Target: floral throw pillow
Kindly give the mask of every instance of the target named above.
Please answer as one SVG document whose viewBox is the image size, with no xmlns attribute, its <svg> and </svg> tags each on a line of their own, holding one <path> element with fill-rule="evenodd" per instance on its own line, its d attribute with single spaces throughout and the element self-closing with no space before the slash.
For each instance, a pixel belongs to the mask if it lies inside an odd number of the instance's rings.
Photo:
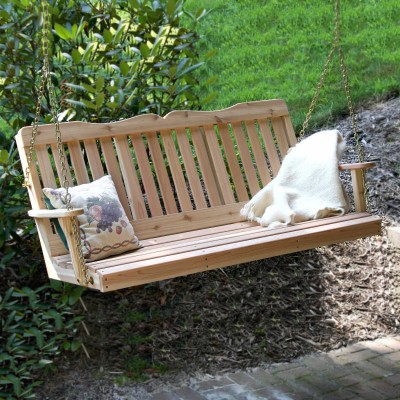
<svg viewBox="0 0 400 400">
<path fill-rule="evenodd" d="M 71 204 L 73 208 L 84 208 L 84 214 L 78 216 L 79 226 L 83 251 L 85 258 L 89 261 L 99 260 L 110 256 L 137 249 L 141 246 L 139 242 L 120 202 L 113 182 L 111 176 L 107 175 L 90 183 L 76 186 L 69 189 L 71 196 Z M 64 188 L 54 189 L 44 187 L 43 192 L 51 206 L 58 209 L 62 208 L 66 208 L 65 197 L 66 192 Z"/>
</svg>

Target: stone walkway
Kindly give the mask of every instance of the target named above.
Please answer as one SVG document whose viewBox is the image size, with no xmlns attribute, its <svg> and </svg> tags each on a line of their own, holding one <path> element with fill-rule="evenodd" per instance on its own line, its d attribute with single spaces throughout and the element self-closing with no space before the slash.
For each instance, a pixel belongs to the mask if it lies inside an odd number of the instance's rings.
<svg viewBox="0 0 400 400">
<path fill-rule="evenodd" d="M 327 353 L 323 353 L 306 356 L 289 363 L 275 364 L 266 367 L 232 373 L 216 377 L 205 377 L 201 381 L 191 382 L 186 386 L 170 391 L 151 395 L 153 400 L 300 400 L 312 399 L 321 400 L 377 400 L 400 399 L 400 336 L 394 336 L 359 343 Z"/>
</svg>

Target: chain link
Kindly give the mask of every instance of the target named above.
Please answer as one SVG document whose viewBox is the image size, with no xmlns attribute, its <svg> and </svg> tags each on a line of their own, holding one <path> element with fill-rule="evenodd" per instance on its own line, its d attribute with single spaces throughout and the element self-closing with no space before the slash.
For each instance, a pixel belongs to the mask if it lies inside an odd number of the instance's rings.
<svg viewBox="0 0 400 400">
<path fill-rule="evenodd" d="M 71 195 L 69 191 L 69 187 L 70 183 L 67 177 L 67 163 L 62 140 L 58 117 L 58 104 L 56 100 L 56 95 L 54 86 L 51 79 L 49 60 L 49 34 L 50 30 L 49 25 L 50 21 L 49 12 L 49 5 L 47 0 L 42 0 L 43 17 L 42 24 L 42 41 L 43 63 L 41 71 L 41 80 L 38 93 L 38 98 L 36 104 L 35 117 L 32 129 L 32 133 L 27 161 L 27 166 L 25 170 L 25 179 L 24 186 L 30 187 L 30 177 L 31 173 L 30 168 L 32 164 L 34 156 L 34 148 L 38 130 L 39 122 L 44 94 L 46 87 L 49 95 L 51 113 L 55 130 L 57 146 L 57 151 L 61 168 L 61 185 L 65 190 L 64 200 L 67 210 L 72 210 L 71 199 Z M 82 271 L 84 282 L 77 281 L 81 284 L 83 283 L 87 286 L 89 283 L 93 284 L 93 278 L 89 276 L 88 270 L 83 253 L 78 223 L 76 217 L 72 217 L 71 221 L 74 239 L 78 253 L 79 265 Z"/>
</svg>

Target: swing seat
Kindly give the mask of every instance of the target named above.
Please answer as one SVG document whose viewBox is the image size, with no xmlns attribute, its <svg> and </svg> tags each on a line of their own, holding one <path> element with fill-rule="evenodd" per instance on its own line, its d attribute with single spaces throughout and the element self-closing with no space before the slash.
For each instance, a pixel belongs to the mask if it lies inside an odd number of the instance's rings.
<svg viewBox="0 0 400 400">
<path fill-rule="evenodd" d="M 105 292 L 313 248 L 381 234 L 381 219 L 366 212 L 365 192 L 362 170 L 372 167 L 373 163 L 341 164 L 338 169 L 351 171 L 353 186 L 354 212 L 343 216 L 305 222 L 286 227 L 267 229 L 255 223 L 244 221 L 239 212 L 245 203 L 277 175 L 283 158 L 289 149 L 297 143 L 287 107 L 283 100 L 265 100 L 238 104 L 227 109 L 216 111 L 174 111 L 163 118 L 154 114 L 137 116 L 126 120 L 105 124 L 74 122 L 60 124 L 64 152 L 68 161 L 67 179 L 71 185 L 87 183 L 108 174 L 112 176 L 120 200 L 143 247 L 138 250 L 87 263 L 89 277 L 94 278 L 89 287 Z M 38 130 L 35 146 L 36 155 L 35 166 L 31 166 L 29 194 L 33 209 L 28 214 L 35 218 L 49 277 L 72 283 L 83 282 L 77 247 L 72 234 L 71 218 L 75 218 L 84 210 L 47 210 L 42 193 L 42 187 L 55 187 L 63 175 L 57 154 L 57 145 L 53 125 L 41 125 Z M 16 137 L 22 165 L 26 169 L 32 129 L 25 126 Z M 66 250 L 51 221 L 52 218 L 58 218 L 65 231 L 70 253 Z"/>
</svg>

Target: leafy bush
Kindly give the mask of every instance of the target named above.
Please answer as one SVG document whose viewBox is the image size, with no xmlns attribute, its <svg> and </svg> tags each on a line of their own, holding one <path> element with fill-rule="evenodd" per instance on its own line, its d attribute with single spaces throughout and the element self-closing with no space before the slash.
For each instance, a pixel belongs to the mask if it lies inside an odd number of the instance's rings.
<svg viewBox="0 0 400 400">
<path fill-rule="evenodd" d="M 39 372 L 54 369 L 54 358 L 58 356 L 62 350 L 76 351 L 79 347 L 79 341 L 74 339 L 77 329 L 77 324 L 82 318 L 73 316 L 71 306 L 79 299 L 83 288 L 63 284 L 59 282 L 52 282 L 52 292 L 47 285 L 34 290 L 28 287 L 18 288 L 9 288 L 0 298 L 1 321 L 2 329 L 0 336 L 2 346 L 0 350 L 0 398 L 5 399 L 24 398 L 22 399 L 34 398 L 34 388 L 41 384 Z"/>
<path fill-rule="evenodd" d="M 52 45 L 52 77 L 61 100 L 60 120 L 76 119 L 102 122 L 120 119 L 143 113 L 152 112 L 163 114 L 173 109 L 200 107 L 198 100 L 191 87 L 196 84 L 192 72 L 201 65 L 195 47 L 199 36 L 191 29 L 181 26 L 184 0 L 169 0 L 151 1 L 147 0 L 95 1 L 61 0 L 50 2 L 50 9 L 52 31 L 49 38 Z M 4 111 L 3 116 L 15 129 L 31 123 L 33 118 L 34 102 L 37 97 L 36 84 L 42 58 L 39 42 L 41 24 L 39 3 L 25 0 L 0 5 L 0 79 L 0 96 L 2 100 L 0 104 Z M 49 115 L 49 101 L 47 97 L 43 107 L 45 113 Z M 200 10 L 192 18 L 196 21 L 206 14 Z"/>
<path fill-rule="evenodd" d="M 21 173 L 17 151 L 15 147 L 15 143 L 0 132 L 0 272 L 4 272 L 7 263 L 15 256 L 16 252 L 21 252 L 21 242 L 23 237 L 33 229 L 34 225 L 30 219 L 27 219 L 26 212 L 28 202 L 26 190 L 22 186 L 23 178 Z"/>
</svg>

